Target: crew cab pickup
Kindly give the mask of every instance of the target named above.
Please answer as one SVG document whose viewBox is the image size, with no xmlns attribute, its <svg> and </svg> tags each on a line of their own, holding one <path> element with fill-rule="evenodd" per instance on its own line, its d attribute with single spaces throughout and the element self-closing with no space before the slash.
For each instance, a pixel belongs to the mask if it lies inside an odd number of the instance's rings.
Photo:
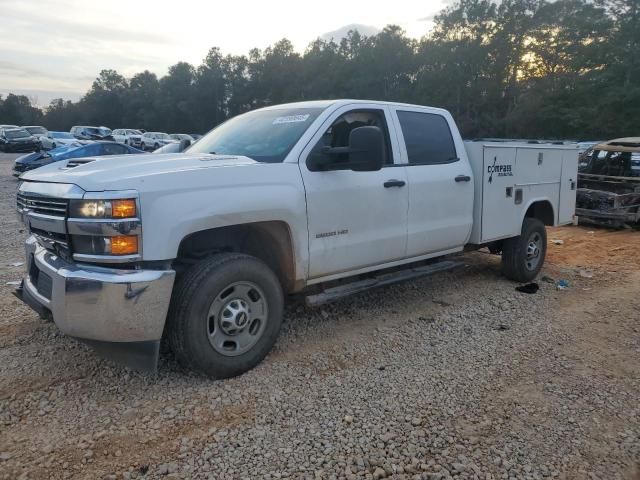
<svg viewBox="0 0 640 480">
<path fill-rule="evenodd" d="M 166 337 L 180 362 L 215 379 L 233 376 L 251 369 L 267 355 L 278 338 L 286 295 L 307 291 L 313 305 L 374 286 L 435 271 L 456 262 L 434 258 L 485 246 L 501 256 L 505 275 L 519 283 L 533 280 L 543 265 L 546 249 L 545 227 L 573 222 L 578 155 L 575 147 L 548 144 L 464 142 L 449 112 L 437 108 L 372 101 L 334 100 L 279 105 L 248 112 L 220 125 L 183 153 L 79 159 L 53 164 L 22 175 L 16 205 L 30 235 L 26 241 L 26 275 L 17 295 L 43 315 L 51 315 L 61 331 L 94 346 L 98 352 L 133 367 L 155 369 L 161 338 Z"/>
</svg>

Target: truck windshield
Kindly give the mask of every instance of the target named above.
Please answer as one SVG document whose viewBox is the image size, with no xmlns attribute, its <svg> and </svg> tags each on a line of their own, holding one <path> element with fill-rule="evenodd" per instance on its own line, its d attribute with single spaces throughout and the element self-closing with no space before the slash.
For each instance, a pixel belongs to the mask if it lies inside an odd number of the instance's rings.
<svg viewBox="0 0 640 480">
<path fill-rule="evenodd" d="M 188 149 L 188 153 L 209 153 L 246 156 L 258 162 L 273 163 L 281 163 L 305 131 L 324 109 L 318 108 L 291 108 L 287 109 L 259 110 L 251 112 L 232 118 L 214 129 Z"/>
</svg>

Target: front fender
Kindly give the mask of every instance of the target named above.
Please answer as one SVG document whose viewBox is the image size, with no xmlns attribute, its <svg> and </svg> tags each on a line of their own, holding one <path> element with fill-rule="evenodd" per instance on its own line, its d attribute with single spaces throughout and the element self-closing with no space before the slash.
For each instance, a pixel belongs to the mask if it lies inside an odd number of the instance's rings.
<svg viewBox="0 0 640 480">
<path fill-rule="evenodd" d="M 296 164 L 272 164 L 243 167 L 226 167 L 179 172 L 166 175 L 163 181 L 155 177 L 146 181 L 159 182 L 155 191 L 142 191 L 140 197 L 142 221 L 144 260 L 171 260 L 177 257 L 180 244 L 185 237 L 200 231 L 228 226 L 262 222 L 280 221 L 289 226 L 294 252 L 296 252 L 295 264 L 297 276 L 306 275 L 308 263 L 308 248 L 306 202 L 299 171 Z"/>
</svg>

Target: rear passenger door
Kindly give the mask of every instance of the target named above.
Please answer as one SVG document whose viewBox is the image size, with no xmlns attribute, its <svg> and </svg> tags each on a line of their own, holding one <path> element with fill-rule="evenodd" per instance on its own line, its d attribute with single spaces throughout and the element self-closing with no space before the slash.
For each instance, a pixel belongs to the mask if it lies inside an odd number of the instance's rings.
<svg viewBox="0 0 640 480">
<path fill-rule="evenodd" d="M 407 256 L 412 257 L 450 250 L 459 250 L 468 241 L 473 221 L 473 197 L 474 193 L 471 168 L 468 162 L 459 158 L 466 158 L 462 141 L 456 129 L 450 129 L 453 121 L 448 113 L 435 109 L 408 107 L 394 108 L 394 119 L 397 123 L 396 131 L 400 137 L 400 148 L 405 164 L 409 193 Z"/>
</svg>

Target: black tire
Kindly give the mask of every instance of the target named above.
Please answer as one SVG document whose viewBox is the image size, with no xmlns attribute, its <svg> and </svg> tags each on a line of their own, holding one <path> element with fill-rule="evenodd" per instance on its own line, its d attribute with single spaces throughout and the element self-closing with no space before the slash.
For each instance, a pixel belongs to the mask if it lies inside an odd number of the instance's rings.
<svg viewBox="0 0 640 480">
<path fill-rule="evenodd" d="M 57 148 L 56 144 L 54 143 L 52 143 L 51 149 L 53 149 Z"/>
<path fill-rule="evenodd" d="M 525 218 L 522 228 L 520 236 L 507 239 L 503 241 L 502 265 L 504 275 L 508 278 L 515 281 L 524 283 L 532 281 L 539 273 L 544 263 L 547 247 L 547 238 L 545 226 L 541 221 L 535 218 Z M 538 253 L 535 257 L 528 245 L 536 239 Z"/>
<path fill-rule="evenodd" d="M 227 378 L 239 375 L 253 368 L 263 360 L 273 347 L 279 334 L 282 321 L 284 299 L 280 282 L 272 270 L 260 260 L 248 255 L 232 253 L 221 253 L 201 261 L 186 272 L 178 279 L 174 289 L 167 319 L 167 332 L 169 343 L 179 362 L 185 366 L 215 379 Z M 234 356 L 224 355 L 214 348 L 209 339 L 212 320 L 210 309 L 214 301 L 237 282 L 250 282 L 258 286 L 264 296 L 267 306 L 266 324 L 256 342 L 248 351 Z M 221 328 L 217 320 L 213 320 L 216 328 Z"/>
<path fill-rule="evenodd" d="M 157 143 L 155 143 L 153 149 L 155 150 L 159 148 L 159 144 Z"/>
<path fill-rule="evenodd" d="M 141 144 L 141 150 L 146 151 L 146 146 L 144 142 L 142 143 Z"/>
</svg>

